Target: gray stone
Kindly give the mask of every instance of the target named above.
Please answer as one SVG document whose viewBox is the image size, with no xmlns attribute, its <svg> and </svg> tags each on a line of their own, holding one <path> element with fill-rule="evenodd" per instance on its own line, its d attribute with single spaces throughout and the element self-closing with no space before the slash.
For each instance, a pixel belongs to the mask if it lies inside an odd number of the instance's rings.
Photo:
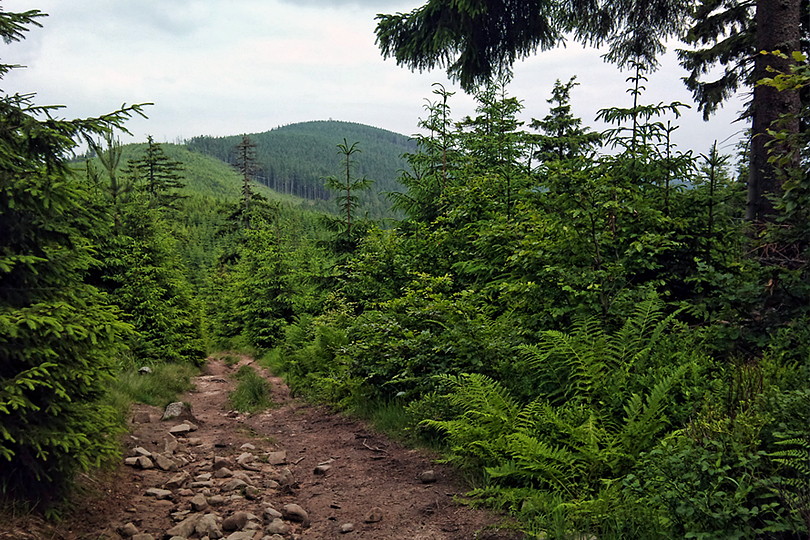
<svg viewBox="0 0 810 540">
<path fill-rule="evenodd" d="M 274 518 L 265 528 L 265 532 L 269 534 L 273 534 L 286 535 L 290 533 L 291 529 L 289 525 L 279 518 Z"/>
<path fill-rule="evenodd" d="M 128 457 L 130 458 L 125 458 L 124 463 L 129 466 L 136 467 L 138 466 L 138 463 L 139 457 Z"/>
<path fill-rule="evenodd" d="M 210 506 L 221 506 L 227 503 L 226 498 L 220 495 L 214 495 L 212 496 L 207 498 L 207 501 Z"/>
<path fill-rule="evenodd" d="M 238 511 L 223 520 L 222 529 L 226 531 L 241 531 L 247 525 L 249 518 L 249 514 L 244 511 Z"/>
<path fill-rule="evenodd" d="M 164 438 L 164 453 L 171 455 L 177 450 L 179 444 L 176 438 L 172 434 L 167 434 Z"/>
<path fill-rule="evenodd" d="M 255 533 L 252 531 L 240 531 L 232 533 L 228 536 L 226 540 L 253 540 Z"/>
<path fill-rule="evenodd" d="M 288 467 L 284 467 L 271 479 L 274 480 L 284 487 L 290 486 L 294 484 L 295 480 L 294 476 L 292 472 Z"/>
<path fill-rule="evenodd" d="M 343 523 L 339 528 L 339 533 L 344 534 L 349 533 L 354 531 L 354 524 L 352 523 Z"/>
<path fill-rule="evenodd" d="M 244 489 L 244 493 L 245 497 L 249 500 L 257 500 L 261 498 L 261 490 L 255 486 L 248 484 Z"/>
<path fill-rule="evenodd" d="M 213 474 L 214 478 L 229 478 L 233 476 L 233 473 L 229 468 L 225 467 L 220 467 L 222 468 L 217 468 Z"/>
<path fill-rule="evenodd" d="M 272 534 L 274 535 L 269 535 L 262 538 L 262 540 L 285 540 L 285 539 L 282 535 L 276 534 Z"/>
<path fill-rule="evenodd" d="M 154 464 L 152 460 L 148 457 L 144 456 L 140 456 L 136 458 L 136 464 L 138 468 L 145 469 L 150 469 L 154 468 Z"/>
<path fill-rule="evenodd" d="M 282 518 L 282 514 L 270 505 L 269 505 L 264 507 L 264 518 L 269 521 L 278 518 Z"/>
<path fill-rule="evenodd" d="M 170 428 L 169 433 L 173 435 L 179 435 L 181 436 L 193 431 L 188 423 L 183 423 Z"/>
<path fill-rule="evenodd" d="M 131 522 L 129 522 L 122 526 L 118 531 L 123 537 L 128 538 L 132 537 L 136 535 L 140 532 L 136 526 Z"/>
<path fill-rule="evenodd" d="M 209 481 L 213 478 L 211 473 L 203 473 L 195 476 L 194 479 L 196 481 Z"/>
<path fill-rule="evenodd" d="M 213 540 L 222 538 L 224 535 L 218 523 L 218 516 L 214 514 L 206 514 L 198 520 L 195 526 L 195 531 L 200 537 L 207 536 L 208 538 Z"/>
<path fill-rule="evenodd" d="M 219 456 L 215 456 L 213 463 L 213 470 L 217 471 L 216 470 L 223 467 L 232 467 L 233 465 L 230 459 L 223 457 Z"/>
<path fill-rule="evenodd" d="M 427 470 L 422 472 L 419 476 L 419 481 L 426 484 L 429 483 L 435 483 L 438 479 L 436 474 L 434 470 Z"/>
<path fill-rule="evenodd" d="M 245 481 L 237 478 L 232 479 L 222 486 L 223 491 L 231 491 L 243 488 L 248 485 Z"/>
<path fill-rule="evenodd" d="M 196 512 L 200 512 L 208 508 L 209 504 L 206 498 L 203 494 L 198 493 L 191 498 L 190 502 L 192 509 Z"/>
<path fill-rule="evenodd" d="M 161 420 L 168 420 L 177 418 L 182 417 L 190 417 L 191 413 L 190 407 L 186 403 L 180 402 L 174 402 L 167 405 L 162 416 Z"/>
<path fill-rule="evenodd" d="M 142 366 L 144 367 L 139 368 L 138 373 L 141 375 L 148 375 L 152 373 L 152 369 L 151 368 L 147 366 Z"/>
<path fill-rule="evenodd" d="M 206 481 L 196 481 L 191 483 L 191 487 L 195 489 L 208 488 L 213 488 L 214 486 L 214 482 L 210 480 Z"/>
<path fill-rule="evenodd" d="M 233 478 L 239 479 L 244 481 L 247 483 L 251 483 L 253 480 L 248 474 L 242 471 L 237 471 L 233 473 Z"/>
<path fill-rule="evenodd" d="M 200 446 L 203 444 L 203 440 L 200 438 L 196 437 L 192 437 L 187 439 L 187 444 L 190 446 Z"/>
<path fill-rule="evenodd" d="M 166 531 L 166 536 L 177 536 L 185 538 L 189 537 L 195 532 L 196 524 L 202 516 L 199 514 L 193 514 L 188 517 L 173 527 Z"/>
<path fill-rule="evenodd" d="M 154 497 L 159 500 L 166 500 L 171 499 L 173 494 L 172 491 L 164 489 L 156 488 L 153 487 L 146 490 L 145 495 L 148 496 Z"/>
<path fill-rule="evenodd" d="M 190 476 L 188 472 L 183 471 L 172 476 L 164 485 L 165 488 L 170 489 L 178 489 L 185 486 L 190 480 Z"/>
<path fill-rule="evenodd" d="M 140 456 L 151 457 L 152 453 L 148 450 L 142 447 L 139 446 L 132 449 L 132 455 L 136 457 Z"/>
<path fill-rule="evenodd" d="M 177 465 L 175 461 L 166 456 L 162 454 L 153 454 L 154 461 L 158 468 L 164 471 L 173 471 L 177 470 Z"/>
<path fill-rule="evenodd" d="M 309 523 L 309 517 L 307 512 L 300 506 L 298 504 L 290 503 L 283 506 L 281 511 L 284 518 L 290 521 L 300 522 L 305 524 L 305 525 Z"/>
<path fill-rule="evenodd" d="M 155 540 L 155 537 L 151 534 L 144 533 L 140 533 L 133 536 L 132 536 L 131 540 Z"/>
<path fill-rule="evenodd" d="M 253 444 L 249 443 L 245 443 L 239 447 L 242 450 L 255 450 L 256 448 Z"/>
<path fill-rule="evenodd" d="M 286 451 L 278 451 L 274 452 L 267 453 L 267 462 L 271 465 L 277 466 L 282 465 L 287 463 L 287 455 Z"/>
<path fill-rule="evenodd" d="M 381 507 L 372 507 L 369 513 L 366 517 L 364 521 L 367 523 L 375 523 L 379 522 L 383 520 L 383 513 Z"/>
</svg>

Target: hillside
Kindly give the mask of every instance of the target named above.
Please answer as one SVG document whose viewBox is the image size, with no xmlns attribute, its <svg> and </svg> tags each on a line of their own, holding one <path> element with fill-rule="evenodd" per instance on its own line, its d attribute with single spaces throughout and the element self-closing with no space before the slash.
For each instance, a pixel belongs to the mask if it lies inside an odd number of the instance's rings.
<svg viewBox="0 0 810 540">
<path fill-rule="evenodd" d="M 218 199 L 233 200 L 239 197 L 242 180 L 238 172 L 232 167 L 220 159 L 191 150 L 182 145 L 161 143 L 161 147 L 169 158 L 183 164 L 183 175 L 186 186 L 183 191 L 188 195 L 200 195 L 213 197 Z M 142 155 L 146 147 L 146 143 L 124 144 L 122 151 L 121 168 L 126 167 L 127 160 L 137 158 Z M 270 199 L 296 203 L 303 202 L 300 198 L 280 194 L 265 186 L 260 185 L 257 189 L 261 194 Z"/>
<path fill-rule="evenodd" d="M 407 166 L 401 155 L 415 150 L 415 142 L 403 135 L 362 124 L 329 120 L 325 121 L 314 121 L 281 126 L 266 132 L 248 135 L 256 145 L 256 155 L 260 168 L 259 181 L 280 193 L 294 195 L 313 200 L 324 200 L 333 197 L 324 187 L 323 177 L 340 174 L 342 157 L 338 155 L 336 145 L 346 139 L 350 144 L 356 142 L 361 151 L 358 155 L 353 172 L 358 177 L 364 176 L 374 181 L 366 203 L 372 209 L 388 208 L 384 193 L 401 189 L 398 179 L 401 170 Z M 223 137 L 198 136 L 186 141 L 188 149 L 206 154 L 227 162 L 233 162 L 233 149 L 241 139 L 240 135 Z"/>
</svg>

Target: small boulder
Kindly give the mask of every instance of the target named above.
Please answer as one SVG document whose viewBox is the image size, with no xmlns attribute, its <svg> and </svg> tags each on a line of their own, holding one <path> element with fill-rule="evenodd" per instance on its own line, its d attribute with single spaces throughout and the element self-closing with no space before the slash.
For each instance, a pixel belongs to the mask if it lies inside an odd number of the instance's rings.
<svg viewBox="0 0 810 540">
<path fill-rule="evenodd" d="M 249 518 L 249 514 L 244 511 L 238 511 L 223 520 L 222 527 L 224 531 L 240 531 L 244 529 L 248 522 Z"/>
<path fill-rule="evenodd" d="M 185 486 L 190 480 L 190 476 L 188 472 L 184 471 L 178 473 L 173 476 L 164 484 L 164 488 L 169 489 L 178 489 Z"/>
<path fill-rule="evenodd" d="M 265 532 L 272 535 L 273 534 L 286 535 L 290 533 L 291 527 L 281 519 L 275 517 L 265 528 Z"/>
<path fill-rule="evenodd" d="M 369 513 L 366 517 L 364 521 L 367 523 L 375 523 L 379 522 L 383 520 L 383 513 L 381 507 L 372 507 Z"/>
<path fill-rule="evenodd" d="M 144 456 L 140 456 L 136 458 L 136 466 L 142 469 L 150 469 L 154 468 L 154 462 L 148 457 Z"/>
<path fill-rule="evenodd" d="M 354 531 L 354 524 L 352 523 L 345 523 L 339 526 L 339 533 L 344 534 L 349 533 Z"/>
<path fill-rule="evenodd" d="M 192 427 L 187 423 L 183 423 L 175 426 L 169 429 L 169 433 L 176 436 L 181 436 L 193 431 Z"/>
<path fill-rule="evenodd" d="M 166 536 L 171 537 L 177 536 L 183 538 L 187 538 L 192 535 L 195 531 L 197 523 L 202 516 L 199 514 L 192 514 L 176 525 L 166 531 Z"/>
<path fill-rule="evenodd" d="M 236 490 L 241 489 L 248 485 L 245 481 L 235 478 L 229 481 L 223 485 L 222 490 L 225 491 L 232 491 Z"/>
<path fill-rule="evenodd" d="M 162 454 L 153 454 L 154 461 L 158 468 L 164 471 L 175 471 L 177 468 L 177 463 L 170 458 Z"/>
<path fill-rule="evenodd" d="M 266 457 L 267 457 L 267 462 L 271 465 L 277 466 L 282 465 L 287 463 L 287 455 L 286 451 L 277 451 L 275 452 L 269 452 Z"/>
<path fill-rule="evenodd" d="M 161 420 L 168 420 L 178 418 L 182 418 L 184 419 L 191 418 L 191 410 L 188 404 L 181 402 L 174 402 L 167 405 L 162 416 Z"/>
<path fill-rule="evenodd" d="M 121 536 L 125 538 L 130 538 L 136 535 L 140 532 L 136 526 L 131 522 L 129 522 L 122 526 L 118 531 Z"/>
<path fill-rule="evenodd" d="M 200 538 L 207 536 L 210 540 L 221 539 L 224 535 L 219 525 L 217 517 L 215 514 L 205 514 L 196 522 L 195 531 Z"/>
<path fill-rule="evenodd" d="M 264 516 L 265 520 L 271 521 L 275 519 L 283 517 L 282 513 L 277 510 L 271 506 L 268 505 L 264 507 Z"/>
<path fill-rule="evenodd" d="M 138 457 L 143 456 L 147 457 L 151 457 L 152 453 L 148 450 L 142 447 L 138 446 L 138 447 L 133 448 L 132 452 L 133 456 Z"/>
<path fill-rule="evenodd" d="M 209 504 L 206 498 L 203 494 L 198 493 L 191 498 L 190 502 L 192 510 L 196 512 L 201 512 L 208 508 Z"/>
<path fill-rule="evenodd" d="M 422 472 L 419 476 L 420 482 L 426 484 L 431 483 L 435 483 L 438 479 L 436 474 L 434 470 L 427 470 Z"/>
<path fill-rule="evenodd" d="M 141 375 L 148 375 L 152 373 L 152 369 L 148 366 L 144 366 L 138 369 L 138 373 Z"/>
<path fill-rule="evenodd" d="M 223 467 L 216 469 L 214 473 L 213 474 L 214 478 L 229 478 L 233 476 L 233 472 L 228 468 L 226 467 Z"/>
<path fill-rule="evenodd" d="M 298 504 L 290 503 L 283 506 L 281 511 L 284 518 L 288 520 L 302 523 L 308 526 L 309 522 L 309 517 L 307 512 L 300 506 Z"/>
<path fill-rule="evenodd" d="M 171 499 L 173 495 L 172 491 L 164 489 L 156 488 L 153 487 L 146 490 L 145 495 L 148 496 L 154 497 L 158 500 L 167 500 Z"/>
</svg>

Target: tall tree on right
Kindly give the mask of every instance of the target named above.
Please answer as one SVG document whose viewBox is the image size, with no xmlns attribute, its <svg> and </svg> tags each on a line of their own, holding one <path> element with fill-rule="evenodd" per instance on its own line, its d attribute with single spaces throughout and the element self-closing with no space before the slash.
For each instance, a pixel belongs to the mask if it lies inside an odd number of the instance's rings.
<svg viewBox="0 0 810 540">
<path fill-rule="evenodd" d="M 481 0 L 474 2 L 428 0 L 425 4 L 409 13 L 378 16 L 377 41 L 385 57 L 394 57 L 398 64 L 419 70 L 442 67 L 468 91 L 509 70 L 516 60 L 562 44 L 567 32 L 580 42 L 608 47 L 605 58 L 623 68 L 638 65 L 653 67 L 666 39 L 682 35 L 688 24 L 687 43 L 708 46 L 703 49 L 682 53 L 682 61 L 692 73 L 686 80 L 707 115 L 740 87 L 752 85 L 772 68 L 787 72 L 789 60 L 758 52 L 780 49 L 788 52 L 800 49 L 802 33 L 802 14 L 807 12 L 807 0 L 569 0 L 562 2 L 547 0 Z M 755 87 L 751 106 L 753 143 L 751 153 L 748 218 L 754 220 L 773 220 L 773 209 L 768 196 L 781 193 L 777 176 L 768 162 L 769 129 L 772 121 L 784 114 L 799 113 L 801 99 L 793 92 L 780 93 L 771 88 Z M 728 67 L 720 81 L 703 84 L 699 79 L 718 63 Z M 798 123 L 788 128 L 798 130 Z"/>
<path fill-rule="evenodd" d="M 772 70 L 788 72 L 792 60 L 790 56 L 768 55 L 761 52 L 780 50 L 786 52 L 807 50 L 810 34 L 809 21 L 801 16 L 808 14 L 808 0 L 699 0 L 692 16 L 692 25 L 683 39 L 692 49 L 679 51 L 680 62 L 690 73 L 685 79 L 706 119 L 726 100 L 742 88 L 753 88 L 752 98 L 745 114 L 751 118 L 751 138 L 746 219 L 758 222 L 773 221 L 774 209 L 771 198 L 782 194 L 781 185 L 776 172 L 768 159 L 769 150 L 779 153 L 785 149 L 779 147 L 768 132 L 774 122 L 784 115 L 791 115 L 795 119 L 781 126 L 789 131 L 799 132 L 798 115 L 801 108 L 801 97 L 798 91 L 779 91 L 772 87 L 756 84 L 759 80 L 771 76 Z M 718 64 L 724 67 L 719 76 L 712 80 L 704 79 Z"/>
</svg>

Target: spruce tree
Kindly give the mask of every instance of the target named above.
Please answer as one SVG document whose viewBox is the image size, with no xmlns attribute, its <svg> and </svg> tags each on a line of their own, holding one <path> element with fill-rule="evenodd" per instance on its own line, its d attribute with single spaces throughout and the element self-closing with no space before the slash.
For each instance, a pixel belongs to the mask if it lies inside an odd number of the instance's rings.
<svg viewBox="0 0 810 540">
<path fill-rule="evenodd" d="M 105 228 L 99 216 L 88 209 L 91 205 L 88 187 L 72 173 L 67 164 L 79 136 L 98 137 L 122 127 L 127 117 L 141 112 L 141 106 L 132 106 L 101 117 L 66 121 L 56 117 L 56 107 L 35 106 L 30 95 L 0 95 L 0 290 L 0 496 L 46 502 L 61 493 L 75 472 L 92 466 L 117 453 L 115 412 L 98 404 L 97 399 L 104 393 L 120 335 L 128 330 L 102 292 L 85 282 L 89 271 L 96 263 L 89 231 Z M 0 12 L 0 37 L 7 42 L 20 40 L 31 25 L 37 25 L 42 13 L 35 10 L 22 13 Z M 0 64 L 0 77 L 15 66 Z"/>
</svg>

